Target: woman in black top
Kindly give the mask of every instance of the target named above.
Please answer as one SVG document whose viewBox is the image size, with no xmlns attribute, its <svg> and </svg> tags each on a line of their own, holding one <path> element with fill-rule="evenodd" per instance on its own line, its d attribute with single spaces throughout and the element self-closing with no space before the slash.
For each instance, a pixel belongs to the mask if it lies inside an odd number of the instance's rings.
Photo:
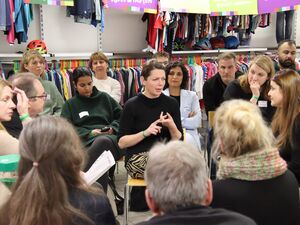
<svg viewBox="0 0 300 225">
<path fill-rule="evenodd" d="M 159 63 L 153 60 L 143 66 L 141 77 L 142 83 L 144 87 L 144 91 L 136 96 L 128 100 L 125 105 L 121 117 L 118 138 L 118 144 L 121 149 L 126 149 L 126 156 L 125 158 L 126 168 L 130 176 L 136 178 L 143 178 L 148 155 L 146 154 L 154 144 L 159 141 L 168 141 L 172 139 L 182 139 L 182 129 L 178 102 L 173 98 L 166 96 L 162 93 L 165 83 L 165 74 L 164 67 Z"/>
<path fill-rule="evenodd" d="M 277 136 L 277 145 L 280 150 L 280 155 L 286 160 L 288 164 L 288 168 L 293 172 L 297 179 L 300 185 L 300 96 L 300 78 L 297 72 L 293 70 L 284 70 L 277 73 L 275 77 L 271 81 L 271 88 L 269 94 L 271 101 L 271 105 L 278 108 L 277 109 L 273 119 L 272 124 L 273 133 Z"/>
<path fill-rule="evenodd" d="M 270 80 L 274 75 L 274 66 L 272 61 L 269 56 L 261 55 L 254 58 L 249 65 L 249 69 L 247 73 L 241 76 L 236 80 L 232 81 L 227 87 L 224 93 L 224 100 L 235 99 L 242 99 L 247 100 L 256 105 L 260 108 L 264 119 L 270 123 L 272 119 L 275 109 L 271 106 L 268 95 L 268 92 L 270 88 Z"/>
</svg>

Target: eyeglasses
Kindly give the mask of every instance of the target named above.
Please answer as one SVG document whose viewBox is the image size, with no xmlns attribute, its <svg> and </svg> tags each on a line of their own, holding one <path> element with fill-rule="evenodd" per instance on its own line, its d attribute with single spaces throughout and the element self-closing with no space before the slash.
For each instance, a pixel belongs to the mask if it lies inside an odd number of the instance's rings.
<svg viewBox="0 0 300 225">
<path fill-rule="evenodd" d="M 47 99 L 48 95 L 47 93 L 42 94 L 44 95 L 34 96 L 28 97 L 28 99 L 33 99 L 40 98 L 45 101 Z"/>
</svg>

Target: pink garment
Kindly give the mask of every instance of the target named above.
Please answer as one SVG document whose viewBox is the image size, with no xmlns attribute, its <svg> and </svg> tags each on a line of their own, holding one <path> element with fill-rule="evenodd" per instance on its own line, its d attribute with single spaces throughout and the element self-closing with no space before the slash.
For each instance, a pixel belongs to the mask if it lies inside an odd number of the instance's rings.
<svg viewBox="0 0 300 225">
<path fill-rule="evenodd" d="M 10 16 L 11 24 L 11 28 L 8 33 L 7 38 L 8 43 L 10 44 L 14 44 L 15 36 L 14 21 L 13 15 L 14 11 L 14 5 L 13 0 L 9 0 L 10 10 Z"/>
</svg>

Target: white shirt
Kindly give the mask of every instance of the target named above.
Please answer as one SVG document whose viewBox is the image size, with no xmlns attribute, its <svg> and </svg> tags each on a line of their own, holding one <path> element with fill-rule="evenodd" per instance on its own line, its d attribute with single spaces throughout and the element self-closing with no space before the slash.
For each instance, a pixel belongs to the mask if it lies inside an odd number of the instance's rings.
<svg viewBox="0 0 300 225">
<path fill-rule="evenodd" d="M 121 87 L 119 81 L 116 80 L 110 77 L 108 77 L 104 80 L 97 79 L 97 78 L 93 76 L 93 83 L 96 88 L 100 91 L 102 91 L 107 93 L 119 103 L 121 98 Z"/>
</svg>

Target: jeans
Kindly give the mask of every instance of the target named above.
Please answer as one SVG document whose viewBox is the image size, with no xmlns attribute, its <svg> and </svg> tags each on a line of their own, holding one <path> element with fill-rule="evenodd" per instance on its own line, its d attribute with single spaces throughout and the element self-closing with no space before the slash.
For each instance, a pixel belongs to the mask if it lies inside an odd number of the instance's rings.
<svg viewBox="0 0 300 225">
<path fill-rule="evenodd" d="M 290 10 L 290 11 L 277 12 L 276 21 L 276 39 L 277 43 L 279 43 L 284 40 L 289 39 L 291 39 L 293 22 L 294 12 L 294 10 Z"/>
</svg>

